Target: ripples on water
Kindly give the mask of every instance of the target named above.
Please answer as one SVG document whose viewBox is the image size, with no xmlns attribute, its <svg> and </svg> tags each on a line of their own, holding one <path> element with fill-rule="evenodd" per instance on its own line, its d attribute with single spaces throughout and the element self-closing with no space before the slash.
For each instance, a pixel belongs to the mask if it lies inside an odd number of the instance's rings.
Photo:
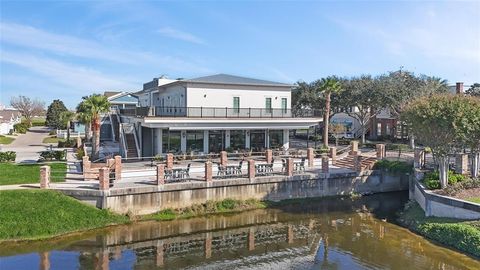
<svg viewBox="0 0 480 270">
<path fill-rule="evenodd" d="M 456 252 L 433 244 L 390 222 L 394 219 L 394 214 L 407 199 L 405 193 L 391 193 L 365 197 L 354 200 L 347 198 L 312 200 L 303 203 L 271 209 L 251 211 L 237 214 L 219 215 L 166 222 L 144 222 L 126 226 L 118 226 L 54 240 L 39 242 L 4 245 L 0 247 L 0 269 L 154 269 L 220 269 L 224 270 L 243 269 L 447 269 L 480 269 L 479 261 Z"/>
</svg>

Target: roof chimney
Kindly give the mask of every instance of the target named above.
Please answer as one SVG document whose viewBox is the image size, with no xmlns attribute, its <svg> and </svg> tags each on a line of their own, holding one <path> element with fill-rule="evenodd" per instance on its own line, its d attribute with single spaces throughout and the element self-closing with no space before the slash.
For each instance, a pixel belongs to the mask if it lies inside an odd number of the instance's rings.
<svg viewBox="0 0 480 270">
<path fill-rule="evenodd" d="M 463 86 L 463 82 L 457 82 L 456 85 L 456 94 L 462 94 L 464 93 Z"/>
</svg>

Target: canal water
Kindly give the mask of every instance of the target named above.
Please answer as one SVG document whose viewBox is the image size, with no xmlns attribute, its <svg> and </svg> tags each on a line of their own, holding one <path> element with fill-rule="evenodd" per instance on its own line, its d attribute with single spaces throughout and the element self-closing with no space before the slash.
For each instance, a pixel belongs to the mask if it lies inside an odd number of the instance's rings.
<svg viewBox="0 0 480 270">
<path fill-rule="evenodd" d="M 224 270 L 243 269 L 441 269 L 480 269 L 480 261 L 457 252 L 432 243 L 394 224 L 394 213 L 403 206 L 408 196 L 404 193 L 388 193 L 354 199 L 346 198 L 335 198 L 304 201 L 269 209 L 164 222 L 145 222 L 113 227 L 46 241 L 15 244 L 4 244 L 0 246 L 0 269 L 148 269 L 220 269 Z"/>
</svg>

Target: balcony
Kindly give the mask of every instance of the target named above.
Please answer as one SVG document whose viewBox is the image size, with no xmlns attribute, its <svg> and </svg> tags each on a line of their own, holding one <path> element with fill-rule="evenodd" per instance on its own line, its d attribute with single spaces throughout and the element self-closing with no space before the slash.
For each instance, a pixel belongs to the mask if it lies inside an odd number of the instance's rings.
<svg viewBox="0 0 480 270">
<path fill-rule="evenodd" d="M 120 114 L 126 116 L 147 117 L 170 117 L 177 118 L 175 117 L 200 118 L 318 118 L 322 117 L 322 111 L 310 109 L 297 109 L 299 110 L 275 108 L 270 109 L 262 108 L 239 108 L 217 107 L 141 107 L 120 109 Z"/>
</svg>

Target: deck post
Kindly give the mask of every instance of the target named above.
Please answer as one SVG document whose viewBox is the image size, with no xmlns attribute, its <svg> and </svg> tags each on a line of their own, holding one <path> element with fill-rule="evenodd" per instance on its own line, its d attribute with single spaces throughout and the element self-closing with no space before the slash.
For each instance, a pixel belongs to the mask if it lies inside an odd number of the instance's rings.
<svg viewBox="0 0 480 270">
<path fill-rule="evenodd" d="M 40 169 L 40 188 L 43 189 L 49 188 L 50 184 L 50 177 L 51 173 L 50 166 L 46 166 L 48 165 L 44 166 L 41 166 Z"/>
<path fill-rule="evenodd" d="M 254 180 L 255 178 L 255 161 L 253 159 L 249 159 L 251 160 L 248 160 L 248 177 L 250 180 Z"/>
<path fill-rule="evenodd" d="M 165 165 L 163 164 L 158 164 L 156 165 L 157 181 L 157 185 L 163 185 L 165 182 Z"/>
<path fill-rule="evenodd" d="M 351 150 L 349 154 L 351 155 L 355 155 L 354 156 L 358 154 L 359 150 L 358 149 L 358 141 L 352 141 L 350 142 L 351 148 Z"/>
<path fill-rule="evenodd" d="M 329 156 L 332 160 L 332 165 L 335 165 L 336 164 L 337 154 L 337 148 L 335 147 L 330 147 L 329 152 Z"/>
<path fill-rule="evenodd" d="M 294 166 L 293 158 L 287 158 L 286 163 L 286 172 L 287 176 L 293 176 Z"/>
<path fill-rule="evenodd" d="M 109 175 L 110 171 L 108 167 L 103 167 L 99 169 L 99 190 L 108 190 L 110 186 L 109 179 Z"/>
<path fill-rule="evenodd" d="M 225 151 L 221 151 L 220 154 L 220 163 L 222 166 L 226 166 L 228 163 L 228 159 L 227 152 Z"/>
<path fill-rule="evenodd" d="M 265 154 L 266 162 L 270 164 L 272 162 L 273 156 L 273 151 L 271 149 L 267 149 L 265 152 Z"/>
<path fill-rule="evenodd" d="M 324 173 L 328 173 L 329 171 L 329 157 L 327 156 L 322 156 L 322 172 Z"/>
<path fill-rule="evenodd" d="M 385 158 L 386 155 L 385 150 L 385 144 L 377 144 L 376 147 L 376 153 L 377 159 L 381 160 L 381 159 Z"/>
<path fill-rule="evenodd" d="M 308 167 L 312 168 L 313 166 L 314 168 L 314 157 L 315 159 L 314 149 L 310 147 L 311 148 L 307 148 L 307 153 Z"/>
<path fill-rule="evenodd" d="M 173 168 L 174 158 L 173 154 L 172 153 L 168 153 L 166 156 L 166 163 L 167 169 L 171 169 Z"/>
<path fill-rule="evenodd" d="M 205 171 L 204 180 L 207 182 L 212 182 L 213 178 L 212 163 L 213 162 L 208 161 L 206 162 L 205 163 Z"/>
<path fill-rule="evenodd" d="M 119 181 L 121 179 L 122 165 L 122 157 L 119 155 L 117 155 L 114 157 L 115 161 L 115 181 Z"/>
</svg>

